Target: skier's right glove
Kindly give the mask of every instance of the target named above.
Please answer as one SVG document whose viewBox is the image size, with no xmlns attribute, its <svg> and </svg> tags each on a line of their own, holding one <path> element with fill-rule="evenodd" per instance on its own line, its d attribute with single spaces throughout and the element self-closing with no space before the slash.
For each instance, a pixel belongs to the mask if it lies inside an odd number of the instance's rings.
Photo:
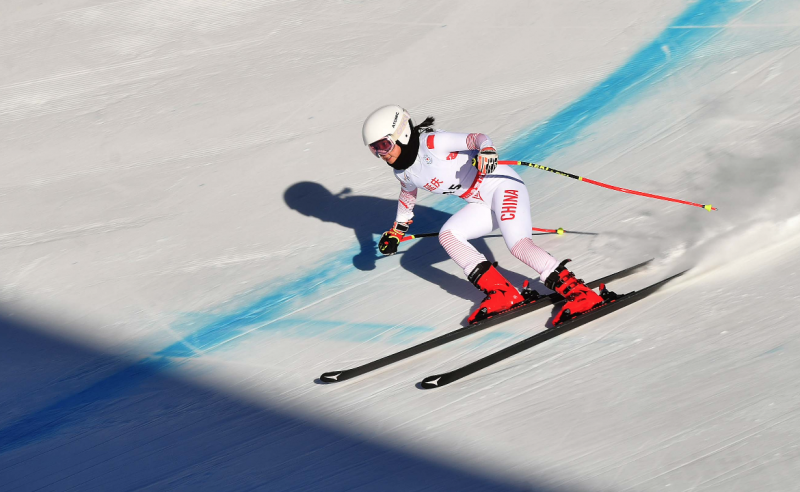
<svg viewBox="0 0 800 492">
<path fill-rule="evenodd" d="M 400 242 L 410 227 L 411 221 L 407 222 L 395 222 L 393 228 L 382 235 L 378 247 L 380 252 L 385 255 L 392 255 L 396 253 Z"/>
<path fill-rule="evenodd" d="M 473 166 L 475 166 L 480 174 L 484 175 L 493 173 L 497 166 L 498 160 L 498 155 L 496 149 L 492 147 L 486 147 L 480 151 L 476 158 L 473 159 Z"/>
</svg>

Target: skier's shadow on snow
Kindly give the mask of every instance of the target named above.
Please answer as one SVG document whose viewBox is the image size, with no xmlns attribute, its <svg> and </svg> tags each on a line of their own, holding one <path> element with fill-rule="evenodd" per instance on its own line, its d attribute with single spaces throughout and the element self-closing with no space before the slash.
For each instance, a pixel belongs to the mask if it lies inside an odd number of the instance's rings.
<svg viewBox="0 0 800 492">
<path fill-rule="evenodd" d="M 386 199 L 360 195 L 352 195 L 352 190 L 346 188 L 335 194 L 331 192 L 322 185 L 314 182 L 298 182 L 287 189 L 284 194 L 285 203 L 292 209 L 308 217 L 314 217 L 325 222 L 333 222 L 352 229 L 360 245 L 360 252 L 352 258 L 354 267 L 363 271 L 373 270 L 382 256 L 378 251 L 376 238 L 392 227 L 397 209 L 397 199 Z M 400 265 L 421 278 L 439 286 L 450 294 L 479 302 L 482 297 L 465 278 L 441 271 L 432 265 L 451 260 L 435 237 L 409 241 L 400 245 Z M 415 218 L 410 233 L 437 232 L 451 215 L 417 203 L 414 209 Z M 483 239 L 470 241 L 489 261 L 494 261 L 491 251 Z M 520 286 L 526 277 L 501 268 L 503 274 L 515 285 Z"/>
</svg>

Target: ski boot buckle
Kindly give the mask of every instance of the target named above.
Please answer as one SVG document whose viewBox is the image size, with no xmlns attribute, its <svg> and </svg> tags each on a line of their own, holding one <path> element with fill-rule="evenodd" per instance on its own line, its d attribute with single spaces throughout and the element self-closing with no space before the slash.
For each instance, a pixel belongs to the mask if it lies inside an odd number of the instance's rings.
<svg viewBox="0 0 800 492">
<path fill-rule="evenodd" d="M 599 287 L 600 292 L 599 293 L 605 303 L 607 303 L 615 300 L 619 297 L 616 293 L 607 289 L 605 284 L 601 283 Z"/>
<path fill-rule="evenodd" d="M 526 279 L 523 283 L 522 289 L 520 293 L 526 303 L 530 303 L 538 300 L 543 296 L 536 291 L 530 288 L 530 282 Z"/>
</svg>

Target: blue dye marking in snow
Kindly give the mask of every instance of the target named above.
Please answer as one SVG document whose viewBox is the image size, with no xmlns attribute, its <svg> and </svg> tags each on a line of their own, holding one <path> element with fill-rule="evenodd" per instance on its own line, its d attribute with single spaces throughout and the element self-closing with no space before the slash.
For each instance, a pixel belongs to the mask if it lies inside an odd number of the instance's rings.
<svg viewBox="0 0 800 492">
<path fill-rule="evenodd" d="M 352 248 L 337 257 L 326 261 L 303 276 L 271 285 L 272 293 L 263 297 L 232 313 L 218 316 L 193 333 L 154 354 L 156 356 L 187 358 L 193 357 L 255 330 L 265 329 L 293 311 L 307 305 L 322 288 L 336 286 L 337 282 L 343 286 L 342 276 L 352 268 L 351 258 L 359 249 Z"/>
<path fill-rule="evenodd" d="M 557 151 L 575 143 L 579 134 L 589 126 L 618 109 L 620 105 L 666 78 L 685 59 L 723 29 L 722 25 L 754 3 L 728 0 L 702 0 L 691 6 L 677 18 L 653 41 L 633 56 L 628 62 L 583 96 L 548 120 L 512 140 L 503 150 L 504 154 L 515 160 L 543 161 Z"/>
<path fill-rule="evenodd" d="M 785 349 L 782 345 L 774 348 L 763 353 L 756 357 L 756 358 L 781 352 Z"/>
<path fill-rule="evenodd" d="M 399 325 L 395 324 L 357 323 L 327 320 L 301 319 L 289 318 L 276 323 L 278 330 L 287 330 L 289 337 L 311 338 L 327 333 L 330 339 L 356 342 L 377 341 L 395 344 L 411 339 L 416 335 L 431 333 L 434 329 L 430 327 Z"/>
<path fill-rule="evenodd" d="M 0 430 L 0 453 L 4 453 L 49 436 L 80 418 L 86 405 L 109 400 L 129 392 L 145 380 L 169 366 L 171 362 L 164 357 L 194 357 L 198 349 L 204 352 L 218 347 L 256 329 L 264 328 L 309 302 L 324 288 L 336 287 L 338 283 L 344 284 L 341 276 L 354 272 L 350 261 L 357 249 L 341 252 L 324 262 L 325 266 L 315 269 L 300 278 L 284 282 L 272 289 L 272 293 L 231 314 L 220 316 L 194 333 L 162 350 L 153 358 L 148 358 L 95 384 L 89 388 L 31 414 Z M 615 111 L 624 102 L 664 79 L 688 55 L 711 39 L 722 28 L 681 29 L 682 26 L 706 26 L 721 25 L 754 3 L 731 0 L 701 0 L 690 7 L 650 44 L 636 54 L 630 61 L 585 95 L 547 121 L 516 138 L 504 150 L 504 154 L 519 160 L 541 160 L 574 143 L 580 133 L 592 124 Z M 435 205 L 436 210 L 450 212 L 456 211 L 464 205 L 456 200 L 443 200 Z"/>
<path fill-rule="evenodd" d="M 145 381 L 156 375 L 169 365 L 169 361 L 165 359 L 148 358 L 130 366 L 96 383 L 81 391 L 30 414 L 0 430 L 0 455 L 46 438 L 62 428 L 71 424 L 96 410 L 95 406 L 101 403 L 111 404 L 116 398 L 120 398 L 129 393 Z"/>
<path fill-rule="evenodd" d="M 406 343 L 418 336 L 430 333 L 435 330 L 431 327 L 394 324 L 368 323 L 356 323 L 345 321 L 323 320 L 303 318 L 297 318 L 291 316 L 255 328 L 251 327 L 246 332 L 278 334 L 283 338 L 315 338 L 325 335 L 327 339 L 340 341 L 361 342 L 374 341 L 393 345 Z M 159 355 L 175 356 L 161 351 Z M 203 353 L 199 352 L 192 355 L 197 356 Z"/>
<path fill-rule="evenodd" d="M 479 347 L 491 342 L 500 341 L 506 341 L 520 336 L 515 334 L 506 332 L 492 332 L 484 335 L 473 341 L 472 346 L 475 347 Z"/>
<path fill-rule="evenodd" d="M 327 259 L 322 266 L 313 269 L 305 276 L 271 285 L 272 293 L 259 299 L 232 313 L 212 317 L 199 329 L 153 355 L 159 357 L 173 357 L 182 358 L 195 357 L 251 332 L 270 330 L 286 330 L 295 326 L 294 335 L 310 338 L 343 326 L 350 326 L 353 331 L 346 333 L 338 333 L 332 338 L 345 339 L 356 341 L 367 341 L 375 338 L 377 334 L 393 329 L 390 339 L 408 339 L 419 333 L 433 331 L 430 327 L 388 325 L 384 324 L 362 324 L 315 320 L 296 320 L 286 316 L 312 302 L 321 289 L 348 285 L 341 277 L 352 269 L 351 257 L 359 250 L 354 248 L 331 261 Z"/>
</svg>

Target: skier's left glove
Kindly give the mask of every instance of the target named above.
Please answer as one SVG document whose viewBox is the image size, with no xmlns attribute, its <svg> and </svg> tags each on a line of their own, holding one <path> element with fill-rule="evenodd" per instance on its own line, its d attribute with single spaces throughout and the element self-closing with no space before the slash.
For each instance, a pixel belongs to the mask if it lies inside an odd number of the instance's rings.
<svg viewBox="0 0 800 492">
<path fill-rule="evenodd" d="M 497 151 L 492 147 L 483 148 L 478 155 L 473 161 L 473 165 L 477 168 L 480 174 L 490 174 L 497 168 L 498 156 Z"/>
<path fill-rule="evenodd" d="M 392 255 L 396 253 L 400 242 L 410 227 L 411 221 L 407 222 L 395 222 L 393 228 L 382 235 L 378 247 L 380 252 L 385 255 Z"/>
</svg>

